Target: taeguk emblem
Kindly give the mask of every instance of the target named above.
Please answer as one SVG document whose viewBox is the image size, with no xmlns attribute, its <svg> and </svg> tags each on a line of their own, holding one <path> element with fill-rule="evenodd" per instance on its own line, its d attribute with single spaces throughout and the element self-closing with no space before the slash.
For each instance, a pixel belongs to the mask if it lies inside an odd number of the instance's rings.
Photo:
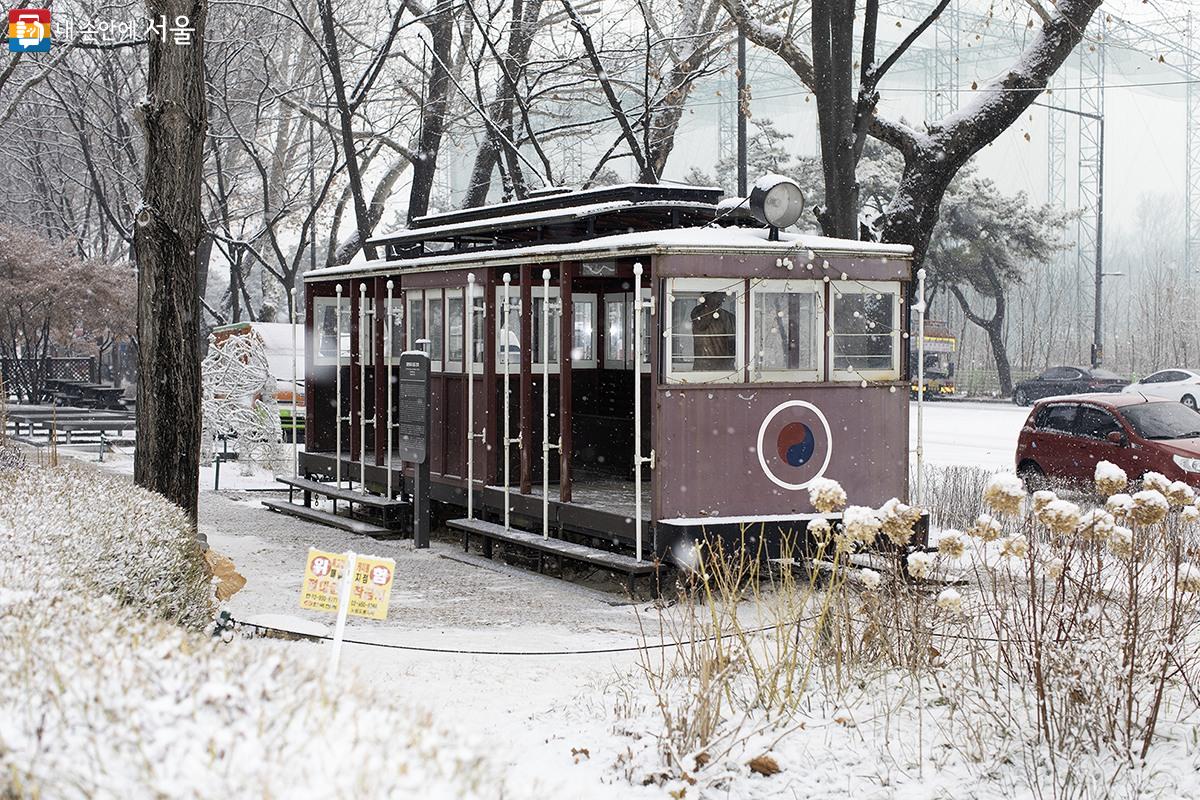
<svg viewBox="0 0 1200 800">
<path fill-rule="evenodd" d="M 792 491 L 804 490 L 815 479 L 823 475 L 830 463 L 833 445 L 830 425 L 822 410 L 812 403 L 802 400 L 789 400 L 778 404 L 767 413 L 759 427 L 756 445 L 758 461 L 765 476 L 778 487 Z"/>
</svg>

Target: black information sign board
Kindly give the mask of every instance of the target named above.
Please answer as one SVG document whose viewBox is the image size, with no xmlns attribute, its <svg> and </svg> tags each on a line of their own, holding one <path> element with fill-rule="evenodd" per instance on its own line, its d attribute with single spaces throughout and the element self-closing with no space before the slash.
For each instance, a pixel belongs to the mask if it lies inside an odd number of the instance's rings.
<svg viewBox="0 0 1200 800">
<path fill-rule="evenodd" d="M 406 462 L 423 464 L 427 461 L 430 418 L 429 382 L 430 364 L 428 356 L 420 353 L 405 352 L 401 357 L 399 366 L 398 397 L 398 416 L 396 424 L 398 439 L 397 457 Z"/>
</svg>

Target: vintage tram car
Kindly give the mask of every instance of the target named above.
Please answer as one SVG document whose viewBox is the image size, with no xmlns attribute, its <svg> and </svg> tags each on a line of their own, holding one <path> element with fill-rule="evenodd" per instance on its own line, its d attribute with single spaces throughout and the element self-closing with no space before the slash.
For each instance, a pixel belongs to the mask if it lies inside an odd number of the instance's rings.
<svg viewBox="0 0 1200 800">
<path fill-rule="evenodd" d="M 912 267 L 910 247 L 771 232 L 720 205 L 720 190 L 677 186 L 628 185 L 565 193 L 418 218 L 410 228 L 372 241 L 386 253 L 382 260 L 318 270 L 305 276 L 307 443 L 300 459 L 301 481 L 336 481 L 386 505 L 413 485 L 413 466 L 396 460 L 396 366 L 406 349 L 429 352 L 431 423 L 428 447 L 431 498 L 440 508 L 501 524 L 654 559 L 702 533 L 745 531 L 748 524 L 767 537 L 800 532 L 815 515 L 805 488 L 819 475 L 839 480 L 854 503 L 868 505 L 908 496 L 909 391 L 906 300 Z"/>
</svg>

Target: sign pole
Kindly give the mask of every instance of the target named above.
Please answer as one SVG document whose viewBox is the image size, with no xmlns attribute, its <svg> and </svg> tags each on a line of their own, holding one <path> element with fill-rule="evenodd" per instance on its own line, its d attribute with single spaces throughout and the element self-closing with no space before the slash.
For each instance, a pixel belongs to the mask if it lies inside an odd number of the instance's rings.
<svg viewBox="0 0 1200 800">
<path fill-rule="evenodd" d="M 333 646 L 329 668 L 329 679 L 334 679 L 337 675 L 346 623 L 349 610 L 351 589 L 353 584 L 357 562 L 357 555 L 352 551 L 348 551 L 344 554 L 346 559 L 343 573 L 340 577 L 337 617 L 333 641 Z"/>
<path fill-rule="evenodd" d="M 430 359 L 428 353 L 421 351 L 405 351 L 400 358 L 398 447 L 401 460 L 414 464 L 413 495 L 412 499 L 414 546 L 420 549 L 428 548 L 431 524 L 429 442 L 430 416 Z"/>
</svg>

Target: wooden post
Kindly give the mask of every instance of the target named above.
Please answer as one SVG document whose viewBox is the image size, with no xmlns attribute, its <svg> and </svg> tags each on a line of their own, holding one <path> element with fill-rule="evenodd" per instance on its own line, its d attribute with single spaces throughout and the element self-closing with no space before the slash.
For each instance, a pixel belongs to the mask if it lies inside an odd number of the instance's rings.
<svg viewBox="0 0 1200 800">
<path fill-rule="evenodd" d="M 520 266 L 520 293 L 521 301 L 520 324 L 520 430 L 519 435 L 520 493 L 524 495 L 532 494 L 532 426 L 533 422 L 532 389 L 532 265 L 526 262 Z"/>
<path fill-rule="evenodd" d="M 575 266 L 574 262 L 562 262 L 559 267 L 560 301 L 560 338 L 559 419 L 560 501 L 565 503 L 571 501 L 572 403 L 572 358 L 574 323 L 572 288 Z M 599 303 L 595 311 L 599 315 Z"/>
</svg>

